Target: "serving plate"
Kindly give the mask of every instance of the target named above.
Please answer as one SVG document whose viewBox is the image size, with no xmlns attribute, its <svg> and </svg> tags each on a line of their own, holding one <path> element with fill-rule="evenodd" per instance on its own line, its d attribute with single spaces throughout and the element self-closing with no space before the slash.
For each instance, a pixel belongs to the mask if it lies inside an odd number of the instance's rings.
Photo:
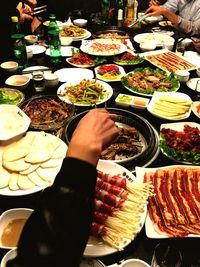
<svg viewBox="0 0 200 267">
<path fill-rule="evenodd" d="M 200 167 L 198 166 L 172 165 L 170 166 L 166 166 L 155 168 L 148 168 L 136 167 L 136 175 L 137 179 L 141 179 L 143 180 L 145 176 L 145 174 L 155 173 L 157 171 L 168 171 L 176 169 L 192 170 L 191 169 L 200 171 Z M 150 196 L 149 200 L 147 216 L 145 222 L 145 229 L 147 237 L 151 238 L 162 239 L 164 238 L 175 237 L 169 234 L 168 236 L 166 233 L 160 231 L 157 226 L 155 222 L 154 224 L 151 218 L 150 219 L 149 208 L 151 204 L 152 206 L 151 198 Z M 167 191 L 167 187 L 163 193 L 167 199 L 168 199 L 174 196 L 174 190 Z M 181 188 L 177 188 L 177 192 L 179 192 L 179 199 L 181 199 L 187 195 L 185 195 L 181 193 Z M 186 235 L 186 237 L 200 237 L 200 235 L 192 234 L 188 234 L 190 235 Z M 156 183 L 156 190 L 161 193 L 160 188 L 158 188 Z M 192 198 L 193 193 L 190 195 L 188 192 L 187 196 Z M 166 181 L 165 185 L 167 185 L 168 184 L 165 177 L 164 181 Z M 159 222 L 163 221 L 160 217 Z M 180 211 L 175 211 L 174 209 L 174 212 L 176 212 L 180 213 Z M 182 217 L 183 215 L 183 211 L 180 216 Z M 188 185 L 186 185 L 187 191 L 188 189 Z M 171 206 L 172 210 L 173 208 L 173 203 Z"/>
<path fill-rule="evenodd" d="M 200 117 L 200 101 L 194 101 L 191 106 L 192 111 L 199 119 Z M 199 113 L 197 110 L 198 107 Z"/>
<path fill-rule="evenodd" d="M 151 97 L 157 92 L 161 92 L 165 91 L 170 92 L 175 92 L 179 89 L 180 85 L 180 84 L 177 77 L 173 75 L 159 69 L 153 69 L 149 67 L 145 67 L 147 68 L 137 68 L 127 74 L 121 78 L 121 82 L 124 87 L 128 90 L 134 93 L 139 95 Z M 153 85 L 153 81 L 154 82 L 156 78 L 158 82 L 164 83 L 162 82 L 171 82 L 172 86 L 171 88 L 161 85 L 158 88 L 158 84 L 154 89 Z M 149 88 L 143 88 L 138 84 L 140 84 L 142 80 L 143 80 L 145 84 L 149 83 Z M 135 77 L 135 73 L 140 73 L 138 74 L 143 75 L 139 78 Z M 160 78 L 159 74 L 161 74 L 165 76 L 165 77 Z M 151 75 L 148 74 L 150 71 Z M 152 78 L 151 80 L 149 79 Z"/>
<path fill-rule="evenodd" d="M 98 239 L 89 239 L 88 243 L 84 252 L 84 256 L 87 257 L 97 257 L 109 255 L 114 253 L 118 251 L 116 248 L 112 247 L 103 241 Z M 105 162 L 100 160 L 98 163 L 97 168 L 98 170 L 103 172 L 108 173 L 113 176 L 114 175 L 119 175 L 124 178 L 128 179 L 129 181 L 134 183 L 136 180 L 135 181 L 135 176 L 129 171 L 125 168 L 115 163 L 109 162 Z M 139 215 L 141 219 L 141 223 L 137 231 L 138 234 L 141 230 L 144 224 L 146 216 L 146 210 L 147 212 L 146 205 L 145 205 L 143 210 Z M 132 240 L 128 239 L 124 239 L 124 243 L 123 247 L 125 248 Z"/>
<path fill-rule="evenodd" d="M 186 121 L 187 122 L 183 122 L 171 123 L 161 124 L 160 129 L 160 148 L 162 153 L 169 158 L 177 162 L 185 164 L 196 165 L 200 165 L 200 151 L 199 153 L 194 151 L 195 147 L 198 149 L 198 144 L 196 147 L 196 143 L 198 143 L 198 139 L 197 138 L 198 134 L 194 134 L 198 128 L 199 132 L 199 137 L 200 135 L 200 124 Z M 191 129 L 185 131 L 183 126 L 188 126 L 193 128 L 196 129 L 192 131 Z M 163 128 L 164 129 L 168 129 L 166 134 L 167 136 L 166 138 L 162 133 Z M 173 143 L 178 144 L 175 146 L 179 146 L 180 150 L 173 148 Z M 178 132 L 175 134 L 169 131 L 174 131 Z M 183 150 L 185 148 L 188 146 L 187 150 Z M 171 147 L 170 145 L 170 141 L 172 145 Z M 180 136 L 185 136 L 181 138 Z M 184 143 L 185 141 L 185 145 L 184 147 Z"/>
<path fill-rule="evenodd" d="M 91 40 L 83 40 L 81 46 L 80 45 L 80 50 L 88 54 L 98 56 L 113 56 L 125 52 L 127 49 L 126 45 L 122 44 L 120 40 L 104 39 L 95 39 Z"/>
<path fill-rule="evenodd" d="M 116 64 L 124 66 L 127 65 L 136 65 L 141 63 L 145 60 L 143 56 L 138 55 L 131 51 L 127 51 L 125 52 L 121 55 L 115 56 L 113 58 L 113 62 Z"/>
<path fill-rule="evenodd" d="M 52 156 L 46 163 L 49 163 L 50 168 L 45 167 L 41 169 L 40 164 L 42 164 L 42 161 L 32 173 L 38 172 L 40 167 L 40 171 L 42 171 L 42 175 L 46 177 L 47 178 L 48 176 L 48 182 L 43 182 L 40 186 L 38 185 L 34 185 L 29 188 L 31 189 L 24 189 L 10 190 L 9 186 L 0 189 L 0 195 L 9 196 L 19 196 L 32 194 L 38 192 L 51 185 L 53 182 L 61 167 L 64 157 L 65 159 L 67 149 L 67 145 L 59 138 L 54 135 L 49 134 L 49 133 L 42 132 L 36 131 L 38 132 L 30 131 L 26 133 L 30 133 L 39 138 L 47 137 L 48 138 L 59 145 L 58 146 L 55 150 Z M 0 154 L 2 158 L 3 152 L 8 148 L 12 149 L 11 148 L 15 146 L 23 137 L 19 138 L 12 139 L 10 142 L 0 142 Z M 39 143 L 40 148 L 37 148 L 42 150 L 43 143 Z M 30 167 L 30 168 L 34 167 L 32 163 Z M 11 175 L 12 172 L 8 174 L 10 179 L 10 174 Z M 16 171 L 17 174 L 20 171 Z M 2 166 L 2 161 L 1 163 L 1 168 Z M 22 175 L 26 176 L 25 174 Z"/>
<path fill-rule="evenodd" d="M 67 63 L 75 67 L 82 68 L 88 68 L 96 66 L 95 65 L 94 63 L 92 64 L 76 64 L 69 61 L 73 58 L 71 57 L 70 57 L 66 59 Z"/>
<path fill-rule="evenodd" d="M 104 64 L 106 65 L 101 65 L 97 67 L 94 69 L 97 80 L 98 79 L 108 82 L 120 81 L 121 79 L 126 73 L 123 67 L 113 64 Z M 118 73 L 113 75 L 112 73 L 112 68 L 115 68 L 118 72 Z M 105 70 L 102 74 L 102 75 L 98 72 L 103 69 L 101 68 L 105 68 Z M 110 67 L 111 69 L 109 69 Z"/>
<path fill-rule="evenodd" d="M 134 36 L 134 41 L 138 43 L 144 42 L 148 42 L 147 43 L 152 41 L 156 43 L 157 47 L 161 47 L 164 43 L 167 43 L 174 42 L 174 38 L 166 34 L 158 33 L 140 33 L 142 34 L 138 34 Z"/>
<path fill-rule="evenodd" d="M 69 81 L 63 84 L 58 88 L 57 93 L 58 97 L 63 101 L 70 104 L 74 104 L 76 106 L 81 106 L 85 107 L 90 106 L 99 105 L 109 100 L 113 94 L 113 90 L 111 86 L 107 83 L 103 81 L 91 79 L 82 79 L 78 81 L 73 81 L 69 82 Z M 99 95 L 95 93 L 91 99 L 91 93 L 89 94 L 90 98 L 85 97 L 87 93 L 88 87 L 89 86 L 91 90 L 91 85 L 94 81 L 98 87 L 102 87 L 102 89 Z M 78 97 L 77 93 L 73 94 L 73 93 L 69 94 L 69 92 L 65 89 L 68 87 L 75 88 L 77 86 L 76 91 L 82 87 L 82 89 Z M 75 100 L 70 100 L 74 98 L 75 95 Z M 88 83 L 87 86 L 83 84 Z"/>
<path fill-rule="evenodd" d="M 71 57 L 73 54 L 74 53 L 78 52 L 79 50 L 78 48 L 71 46 L 61 46 L 61 56 L 64 57 Z M 46 55 L 50 56 L 50 48 L 47 48 L 46 53 Z"/>
<path fill-rule="evenodd" d="M 81 68 L 63 68 L 56 71 L 55 70 L 55 74 L 59 77 L 59 81 L 64 83 L 65 82 L 77 82 L 81 80 L 82 79 L 92 79 L 94 76 L 94 74 L 92 70 Z"/>
<path fill-rule="evenodd" d="M 8 104 L 19 105 L 23 102 L 25 98 L 24 94 L 20 91 L 16 89 L 13 88 L 3 87 L 1 88 L 0 89 L 0 104 Z"/>
<path fill-rule="evenodd" d="M 174 117 L 172 116 L 170 117 L 168 112 L 166 115 L 161 115 L 163 114 L 154 111 L 155 103 L 157 103 L 160 98 L 160 96 L 171 97 L 179 99 L 193 103 L 190 97 L 186 94 L 178 92 L 155 92 L 152 98 L 147 107 L 147 110 L 153 115 L 159 118 L 165 119 L 173 121 L 181 120 L 185 119 L 189 117 L 191 113 L 191 107 L 189 107 L 188 111 L 187 111 L 179 116 L 180 117 L 174 116 Z M 177 108 L 178 108 L 178 104 L 179 103 L 175 102 L 177 104 Z M 178 112 L 177 115 L 179 115 Z"/>
<path fill-rule="evenodd" d="M 186 82 L 186 84 L 189 88 L 198 92 L 200 92 L 200 78 L 193 78 L 189 80 Z"/>
<path fill-rule="evenodd" d="M 96 32 L 91 36 L 95 39 L 97 38 L 108 39 L 131 39 L 132 37 L 132 35 L 126 31 L 123 30 L 115 27 L 110 27 Z"/>
<path fill-rule="evenodd" d="M 60 36 L 72 37 L 73 39 L 73 41 L 78 41 L 86 39 L 90 37 L 92 33 L 87 30 L 75 25 L 67 25 L 69 26 L 64 26 L 61 31 L 60 34 Z"/>
<path fill-rule="evenodd" d="M 46 51 L 46 47 L 45 47 L 41 45 L 28 45 L 27 48 L 30 48 L 32 51 L 34 56 L 35 55 L 40 54 L 45 52 Z"/>
</svg>

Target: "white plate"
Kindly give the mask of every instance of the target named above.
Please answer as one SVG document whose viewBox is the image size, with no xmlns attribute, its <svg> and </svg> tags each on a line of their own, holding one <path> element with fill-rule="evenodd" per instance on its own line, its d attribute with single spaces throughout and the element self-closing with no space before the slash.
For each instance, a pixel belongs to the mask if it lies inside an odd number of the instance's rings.
<svg viewBox="0 0 200 267">
<path fill-rule="evenodd" d="M 189 70 L 187 71 L 193 70 L 197 68 L 197 66 L 188 60 L 188 58 L 181 56 L 180 56 L 173 52 L 166 49 L 162 49 L 158 50 L 142 53 L 140 55 L 145 57 L 145 59 L 155 66 L 163 70 L 170 72 L 174 72 L 178 70 Z M 153 56 L 153 58 L 149 58 L 149 56 Z M 177 63 L 181 62 L 180 63 L 180 64 Z M 170 58 L 169 56 L 170 54 Z"/>
<path fill-rule="evenodd" d="M 169 123 L 161 124 L 160 127 L 160 141 L 161 139 L 161 130 L 164 128 L 177 131 L 182 132 L 184 129 L 184 125 L 189 125 L 190 127 L 194 127 L 200 130 L 200 124 L 193 122 L 187 122 L 183 121 L 185 122 Z M 178 160 L 174 158 L 173 157 L 168 155 L 163 149 L 160 145 L 160 149 L 163 154 L 169 158 L 177 162 L 181 163 L 188 164 L 192 165 L 192 163 L 188 161 L 184 161 Z M 194 165 L 196 165 L 195 163 Z"/>
<path fill-rule="evenodd" d="M 88 68 L 96 66 L 95 65 L 95 64 L 90 65 L 86 64 L 81 65 L 79 64 L 75 64 L 69 61 L 71 58 L 72 57 L 66 59 L 66 60 L 68 63 L 69 64 L 75 67 L 82 68 Z"/>
<path fill-rule="evenodd" d="M 178 92 L 155 92 L 152 98 L 147 107 L 147 110 L 153 115 L 159 118 L 167 119 L 168 120 L 177 121 L 177 119 L 169 118 L 164 117 L 158 114 L 153 112 L 153 108 L 155 103 L 161 95 L 165 95 L 165 96 L 169 95 L 171 97 L 175 97 L 180 98 L 185 100 L 190 101 L 192 102 L 191 98 L 186 94 Z M 180 120 L 185 119 L 189 117 L 191 112 L 191 108 L 190 108 Z"/>
<path fill-rule="evenodd" d="M 61 46 L 61 56 L 66 57 L 71 57 L 73 53 L 72 51 L 73 51 L 74 48 L 74 52 L 78 52 L 79 50 L 78 48 L 71 46 Z M 46 51 L 46 55 L 50 56 L 50 49 L 49 47 Z"/>
<path fill-rule="evenodd" d="M 186 84 L 190 89 L 195 90 L 195 88 L 197 92 L 200 92 L 200 78 L 193 78 L 189 80 L 189 82 L 188 80 Z M 198 86 L 197 86 L 197 82 L 198 82 Z M 197 87 L 196 89 L 196 85 Z"/>
<path fill-rule="evenodd" d="M 45 47 L 41 45 L 30 45 L 26 47 L 29 48 L 32 50 L 33 54 L 34 55 L 44 53 L 46 51 L 46 47 Z"/>
<path fill-rule="evenodd" d="M 109 82 L 119 81 L 121 80 L 121 76 L 122 78 L 126 73 L 123 67 L 119 66 L 115 64 L 107 64 L 99 66 L 94 69 L 96 77 L 97 78 L 104 81 Z M 108 66 L 111 65 L 116 66 L 119 70 L 120 73 L 115 80 L 114 78 L 107 79 L 101 75 L 98 74 L 98 69 L 103 66 Z"/>
<path fill-rule="evenodd" d="M 85 69 L 81 68 L 63 68 L 61 69 L 56 71 L 55 74 L 59 77 L 59 81 L 62 82 L 75 82 L 85 78 L 86 79 L 92 79 L 94 76 L 94 74 L 92 70 Z"/>
<path fill-rule="evenodd" d="M 87 39 L 91 36 L 91 32 L 89 32 L 89 31 L 85 29 L 85 33 L 84 36 L 80 37 L 72 37 L 73 39 L 73 41 L 78 41 Z"/>
<path fill-rule="evenodd" d="M 30 66 L 32 67 L 28 67 L 24 69 L 23 68 L 22 74 L 31 78 L 29 79 L 32 79 L 32 74 L 31 73 L 23 74 L 23 72 L 30 71 L 31 72 L 35 70 L 37 70 L 44 69 L 42 70 L 46 69 L 50 69 L 46 66 Z M 47 71 L 44 72 L 46 73 L 50 73 L 53 71 L 49 70 Z"/>
<path fill-rule="evenodd" d="M 9 104 L 1 104 L 0 107 L 0 141 L 5 141 L 17 136 L 26 132 L 29 126 L 31 121 L 30 119 L 18 106 Z"/>
<path fill-rule="evenodd" d="M 160 21 L 158 24 L 161 26 L 165 27 L 168 26 L 173 26 L 171 21 Z"/>
<path fill-rule="evenodd" d="M 137 56 L 141 58 L 141 60 L 137 61 L 137 60 L 128 62 L 128 59 L 127 62 L 123 61 L 125 62 L 121 61 L 121 62 L 114 59 L 121 58 L 122 55 L 114 57 L 113 60 L 114 63 L 118 65 L 124 66 L 137 65 L 142 63 L 145 59 L 138 54 L 135 54 L 133 51 L 127 50 L 127 53 L 129 53 L 133 55 L 133 56 Z"/>
<path fill-rule="evenodd" d="M 64 24 L 60 21 L 56 20 L 58 27 L 62 27 L 63 25 Z M 43 25 L 48 27 L 49 25 L 49 20 L 44 22 L 43 21 Z"/>
<path fill-rule="evenodd" d="M 144 177 L 145 173 L 154 172 L 159 169 L 165 170 L 164 169 L 184 167 L 185 168 L 196 168 L 200 169 L 200 167 L 198 166 L 177 165 L 170 165 L 172 166 L 167 166 L 156 168 L 150 168 L 136 167 L 136 175 L 137 179 L 141 179 L 141 181 Z M 156 232 L 154 228 L 153 223 L 150 218 L 148 213 L 147 211 L 147 215 L 145 223 L 145 228 L 146 234 L 148 238 L 158 239 L 169 238 L 169 237 L 161 233 Z M 191 234 L 187 236 L 190 237 L 200 237 L 199 235 L 195 235 Z"/>
<path fill-rule="evenodd" d="M 75 85 L 79 83 L 82 79 L 78 81 L 76 78 L 76 81 L 70 82 L 69 81 L 63 84 L 58 88 L 57 93 L 58 97 L 63 101 L 67 103 L 71 104 L 71 102 L 68 98 L 66 94 L 66 96 L 61 96 L 65 91 L 66 93 L 65 88 L 66 86 Z M 99 102 L 96 103 L 96 105 L 99 105 L 109 100 L 111 97 L 113 93 L 113 90 L 111 86 L 107 83 L 103 81 L 97 80 L 98 83 L 103 86 L 105 91 L 109 94 L 106 97 Z M 79 104 L 75 102 L 73 104 L 76 106 L 85 106 L 83 107 L 89 106 L 93 106 L 90 104 Z"/>
<path fill-rule="evenodd" d="M 153 41 L 155 42 L 157 46 L 161 46 L 165 43 L 174 42 L 174 38 L 166 34 L 158 33 L 140 33 L 142 34 L 138 34 L 134 36 L 134 41 L 138 43 L 145 42 Z"/>
<path fill-rule="evenodd" d="M 40 191 L 47 187 L 45 186 L 34 186 L 33 188 L 26 190 L 21 190 L 21 189 L 14 191 L 12 191 L 7 187 L 0 189 L 0 195 L 11 196 L 19 196 L 32 194 Z M 52 169 L 51 172 L 53 172 L 54 176 L 54 180 L 56 176 L 60 170 L 64 157 L 65 159 L 67 149 L 67 145 L 61 140 L 57 137 L 55 138 L 57 138 L 61 141 L 59 146 L 58 148 L 62 156 L 59 159 L 60 163 L 56 167 L 50 168 Z M 10 144 L 10 142 L 6 144 L 2 142 L 0 142 L 0 156 L 2 156 L 3 152 L 8 144 L 10 146 L 12 145 L 12 141 Z M 41 133 L 39 132 L 33 132 L 36 134 Z M 46 133 L 47 135 L 51 135 L 52 134 Z M 13 141 L 14 143 L 14 140 Z"/>
<path fill-rule="evenodd" d="M 200 119 L 200 113 L 197 112 L 197 106 L 200 106 L 200 101 L 194 101 L 191 106 L 191 108 L 194 114 Z"/>
<path fill-rule="evenodd" d="M 120 54 L 126 51 L 127 51 L 127 49 L 126 45 L 122 44 L 120 40 L 104 39 L 96 39 L 92 40 L 83 40 L 81 45 L 79 49 L 85 53 L 98 56 L 112 56 Z M 103 45 L 103 44 L 107 45 L 107 44 L 111 45 L 115 45 L 117 44 L 119 45 L 119 49 L 105 50 L 106 49 L 99 51 L 93 51 L 91 48 L 91 47 L 94 43 L 97 44 Z"/>
<path fill-rule="evenodd" d="M 101 159 L 98 163 L 97 168 L 99 170 L 112 175 L 119 175 L 122 177 L 127 178 L 128 176 L 129 181 L 130 181 L 134 182 L 135 178 L 135 177 L 132 173 L 122 166 L 118 164 L 111 162 L 101 161 Z M 88 243 L 84 252 L 84 256 L 87 257 L 97 257 L 104 256 L 112 254 L 116 252 L 118 252 L 118 250 L 110 246 L 104 242 L 103 241 L 97 244 L 92 244 Z M 141 224 L 139 230 L 138 228 L 138 233 L 140 232 L 144 224 L 146 216 L 147 209 L 146 205 L 145 208 L 142 214 L 141 215 Z M 126 247 L 133 240 L 126 239 L 124 243 L 124 247 Z"/>
</svg>

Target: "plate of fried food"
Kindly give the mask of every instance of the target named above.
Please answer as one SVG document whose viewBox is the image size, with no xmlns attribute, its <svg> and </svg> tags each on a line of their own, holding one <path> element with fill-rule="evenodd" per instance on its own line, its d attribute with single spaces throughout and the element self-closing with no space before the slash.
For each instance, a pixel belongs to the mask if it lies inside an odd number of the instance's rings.
<svg viewBox="0 0 200 267">
<path fill-rule="evenodd" d="M 179 89 L 180 85 L 178 78 L 172 73 L 170 74 L 162 70 L 157 68 L 153 69 L 149 67 L 144 67 L 146 68 L 136 68 L 121 78 L 122 85 L 128 90 L 135 93 L 136 94 L 149 97 L 153 96 L 155 92 L 175 92 Z"/>
<path fill-rule="evenodd" d="M 171 123 L 161 124 L 160 129 L 160 147 L 163 154 L 172 159 L 178 162 L 186 164 L 200 165 L 200 144 L 200 129 L 200 124 L 192 122 L 179 122 L 175 123 Z"/>
<path fill-rule="evenodd" d="M 83 68 L 87 68 L 95 66 L 95 62 L 92 57 L 87 54 L 81 52 L 77 52 L 79 53 L 75 53 L 72 57 L 67 58 L 66 61 L 71 65 L 77 67 Z"/>
<path fill-rule="evenodd" d="M 67 26 L 63 26 L 62 30 L 60 32 L 60 37 L 64 36 L 67 37 L 72 37 L 73 39 L 73 41 L 78 41 L 89 38 L 91 36 L 91 32 L 90 32 L 87 30 L 78 26 L 74 25 L 71 25 Z"/>
<path fill-rule="evenodd" d="M 164 166 L 156 168 L 146 168 L 136 167 L 136 177 L 139 178 L 145 182 L 153 182 L 154 186 L 154 194 L 151 195 L 148 200 L 148 210 L 145 225 L 146 237 L 159 239 L 168 238 L 200 237 L 199 223 L 200 203 L 198 197 L 198 185 L 200 181 L 200 166 L 176 165 L 172 165 L 170 166 Z"/>
<path fill-rule="evenodd" d="M 13 196 L 18 196 L 31 194 L 39 191 L 51 185 L 60 169 L 67 150 L 66 144 L 59 138 L 54 135 L 49 134 L 42 131 L 36 132 L 28 131 L 22 136 L 13 139 L 9 142 L 0 142 L 1 171 L 0 190 L 0 195 Z"/>
<path fill-rule="evenodd" d="M 186 94 L 178 92 L 155 92 L 152 98 L 147 107 L 147 110 L 153 115 L 157 117 L 162 118 L 173 121 L 185 119 L 189 117 L 191 112 L 191 107 L 192 101 L 190 97 Z"/>
</svg>

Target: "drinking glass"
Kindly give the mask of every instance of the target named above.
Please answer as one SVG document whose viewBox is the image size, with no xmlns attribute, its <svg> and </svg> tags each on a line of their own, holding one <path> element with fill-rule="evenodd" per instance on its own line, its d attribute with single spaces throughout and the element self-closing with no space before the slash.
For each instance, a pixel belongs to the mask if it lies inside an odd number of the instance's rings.
<svg viewBox="0 0 200 267">
<path fill-rule="evenodd" d="M 182 258 L 182 256 L 179 250 L 176 248 L 170 245 L 164 243 L 160 243 L 155 247 L 153 256 L 151 264 L 151 267 L 177 267 L 181 266 Z"/>
<path fill-rule="evenodd" d="M 34 71 L 32 75 L 33 83 L 34 87 L 36 92 L 43 92 L 45 88 L 45 81 L 44 76 L 42 71 L 35 71 L 35 73 Z"/>
</svg>

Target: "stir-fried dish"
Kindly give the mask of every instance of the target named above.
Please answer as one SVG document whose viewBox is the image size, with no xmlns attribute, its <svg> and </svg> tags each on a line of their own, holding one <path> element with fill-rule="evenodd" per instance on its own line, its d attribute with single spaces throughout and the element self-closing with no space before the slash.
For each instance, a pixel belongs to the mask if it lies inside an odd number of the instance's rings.
<svg viewBox="0 0 200 267">
<path fill-rule="evenodd" d="M 66 96 L 69 100 L 70 102 L 83 105 L 94 105 L 100 102 L 107 97 L 109 93 L 97 80 L 93 79 L 92 80 L 86 79 L 82 79 L 79 84 L 70 85 L 65 87 L 63 93 L 59 95 L 63 97 L 65 97 Z"/>
<path fill-rule="evenodd" d="M 70 58 L 69 61 L 71 63 L 78 65 L 89 65 L 93 66 L 94 64 L 94 62 L 92 58 L 88 55 L 84 53 L 80 52 L 78 53 L 77 53 Z"/>
<path fill-rule="evenodd" d="M 140 92 L 138 93 L 151 95 L 156 91 L 160 92 L 164 92 L 175 91 L 179 86 L 179 82 L 177 78 L 172 74 L 168 75 L 166 72 L 159 69 L 154 69 L 156 70 L 146 67 L 148 68 L 137 68 L 132 72 L 129 73 L 121 79 L 123 85 L 127 88 L 133 91 Z"/>
<path fill-rule="evenodd" d="M 60 36 L 75 37 L 81 37 L 85 35 L 86 34 L 86 30 L 75 25 L 69 25 L 71 26 L 67 26 L 63 27 L 62 31 L 60 32 Z"/>
</svg>

